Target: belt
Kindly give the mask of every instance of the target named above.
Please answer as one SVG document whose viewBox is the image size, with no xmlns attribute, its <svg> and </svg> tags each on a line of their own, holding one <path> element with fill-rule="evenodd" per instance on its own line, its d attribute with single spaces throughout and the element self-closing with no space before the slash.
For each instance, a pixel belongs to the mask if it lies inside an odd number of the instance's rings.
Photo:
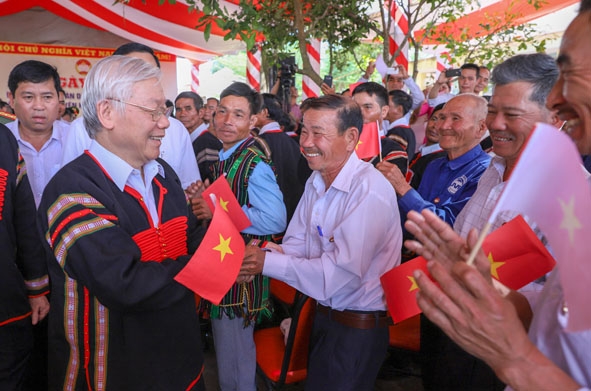
<svg viewBox="0 0 591 391">
<path fill-rule="evenodd" d="M 385 327 L 392 325 L 391 318 L 388 316 L 386 311 L 357 311 L 347 310 L 339 311 L 317 303 L 317 312 L 323 314 L 327 315 L 329 319 L 348 327 L 359 329 L 369 329 Z"/>
</svg>

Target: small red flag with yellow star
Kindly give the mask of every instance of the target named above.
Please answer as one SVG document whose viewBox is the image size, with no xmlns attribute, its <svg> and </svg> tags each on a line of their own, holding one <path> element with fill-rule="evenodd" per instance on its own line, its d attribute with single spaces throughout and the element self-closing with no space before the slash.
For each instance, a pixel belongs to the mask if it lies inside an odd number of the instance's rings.
<svg viewBox="0 0 591 391">
<path fill-rule="evenodd" d="M 228 214 L 237 229 L 240 232 L 252 225 L 244 211 L 243 211 L 231 189 L 229 184 L 225 176 L 221 176 L 211 184 L 208 188 L 203 191 L 202 196 L 206 201 L 212 212 L 214 211 L 214 205 L 210 195 L 213 194 L 217 200 L 219 200 L 221 206 Z"/>
<path fill-rule="evenodd" d="M 371 123 L 364 124 L 359 139 L 355 152 L 360 159 L 372 158 L 380 154 L 380 150 L 381 146 L 377 122 L 369 122 Z"/>
<path fill-rule="evenodd" d="M 513 290 L 519 289 L 550 272 L 554 267 L 556 263 L 554 259 L 536 235 L 522 217 L 519 215 L 488 235 L 483 243 L 482 248 L 487 255 L 491 266 L 491 276 Z"/>
<path fill-rule="evenodd" d="M 416 302 L 416 294 L 419 290 L 413 275 L 413 271 L 419 269 L 429 276 L 426 265 L 426 260 L 422 257 L 417 257 L 394 268 L 382 275 L 380 279 L 385 293 L 387 305 L 394 323 L 400 322 L 422 312 Z"/>
<path fill-rule="evenodd" d="M 218 196 L 212 220 L 209 227 L 199 247 L 185 267 L 176 275 L 174 279 L 202 297 L 217 305 L 235 282 L 237 277 L 244 257 L 245 247 L 244 241 L 228 214 L 220 205 L 220 199 Z"/>
<path fill-rule="evenodd" d="M 487 254 L 491 265 L 491 276 L 513 290 L 517 290 L 550 272 L 555 266 L 555 260 L 522 217 L 518 216 L 487 236 L 482 246 L 483 251 Z M 381 277 L 381 281 L 386 297 L 388 308 L 395 323 L 402 321 L 421 312 L 416 302 L 416 293 L 418 289 L 413 276 L 413 271 L 420 268 L 427 276 L 426 260 L 422 257 L 418 257 L 390 270 Z"/>
</svg>

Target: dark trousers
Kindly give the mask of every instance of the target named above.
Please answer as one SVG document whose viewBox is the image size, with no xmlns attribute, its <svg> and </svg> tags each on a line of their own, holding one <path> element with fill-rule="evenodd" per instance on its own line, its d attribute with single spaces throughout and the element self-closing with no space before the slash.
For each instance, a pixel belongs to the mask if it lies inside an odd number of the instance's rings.
<svg viewBox="0 0 591 391">
<path fill-rule="evenodd" d="M 43 391 L 48 389 L 48 316 L 40 322 L 33 326 L 33 339 L 34 343 L 31 355 L 25 375 L 25 381 L 23 391 Z"/>
<path fill-rule="evenodd" d="M 348 327 L 329 319 L 327 315 L 317 312 L 314 321 L 311 336 L 306 384 L 305 389 L 309 391 L 351 390 L 360 391 L 366 390 L 370 391 L 374 389 L 376 378 L 387 353 L 389 340 L 387 327 L 369 329 L 365 330 Z"/>
<path fill-rule="evenodd" d="M 27 318 L 0 327 L 0 390 L 22 390 L 25 372 L 33 346 L 33 338 L 31 318 Z"/>
<path fill-rule="evenodd" d="M 456 344 L 438 327 L 421 314 L 421 371 L 424 389 L 426 391 L 502 391 L 505 386 L 486 363 L 466 352 Z"/>
</svg>

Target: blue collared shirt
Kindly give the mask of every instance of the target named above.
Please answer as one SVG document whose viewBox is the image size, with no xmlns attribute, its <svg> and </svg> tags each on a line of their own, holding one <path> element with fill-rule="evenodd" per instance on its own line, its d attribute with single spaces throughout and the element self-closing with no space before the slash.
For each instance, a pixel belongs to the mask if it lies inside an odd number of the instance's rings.
<svg viewBox="0 0 591 391">
<path fill-rule="evenodd" d="M 453 160 L 449 160 L 447 156 L 433 160 L 427 167 L 417 190 L 412 189 L 398 199 L 399 206 L 403 223 L 407 214 L 410 210 L 421 211 L 428 208 L 449 224 L 453 226 L 455 219 L 476 190 L 479 179 L 489 165 L 491 157 L 483 151 L 480 145 L 476 146 L 463 155 Z"/>
<path fill-rule="evenodd" d="M 123 192 L 126 185 L 130 186 L 140 194 L 150 213 L 155 228 L 159 225 L 159 221 L 156 204 L 152 187 L 152 182 L 155 176 L 159 173 L 163 178 L 165 175 L 164 170 L 161 164 L 154 160 L 150 161 L 143 166 L 143 178 L 141 171 L 134 168 L 125 161 L 105 148 L 93 139 L 88 151 L 94 156 L 119 189 Z"/>
<path fill-rule="evenodd" d="M 251 226 L 241 232 L 256 235 L 264 235 L 280 233 L 285 230 L 287 223 L 287 215 L 282 193 L 279 188 L 274 172 L 268 164 L 260 161 L 253 170 L 249 180 L 247 189 L 250 207 L 243 204 L 242 208 L 251 222 Z M 219 153 L 220 161 L 228 159 L 233 153 L 247 139 L 244 139 L 233 146 L 226 151 L 222 149 Z"/>
</svg>

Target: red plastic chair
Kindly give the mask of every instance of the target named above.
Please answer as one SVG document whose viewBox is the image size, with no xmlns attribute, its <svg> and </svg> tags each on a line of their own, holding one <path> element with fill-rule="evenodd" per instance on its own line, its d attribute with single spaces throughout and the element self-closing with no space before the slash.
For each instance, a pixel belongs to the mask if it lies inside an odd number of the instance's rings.
<svg viewBox="0 0 591 391">
<path fill-rule="evenodd" d="M 420 352 L 420 314 L 388 327 L 389 329 L 389 341 L 390 347 L 402 349 L 415 352 Z"/>
<path fill-rule="evenodd" d="M 295 291 L 294 303 L 291 309 L 291 324 L 286 344 L 279 326 L 255 330 L 254 335 L 254 340 L 256 347 L 257 371 L 263 378 L 269 390 L 279 389 L 286 384 L 291 384 L 303 381 L 307 375 L 307 363 L 309 342 L 315 308 L 315 301 L 299 291 Z"/>
</svg>

